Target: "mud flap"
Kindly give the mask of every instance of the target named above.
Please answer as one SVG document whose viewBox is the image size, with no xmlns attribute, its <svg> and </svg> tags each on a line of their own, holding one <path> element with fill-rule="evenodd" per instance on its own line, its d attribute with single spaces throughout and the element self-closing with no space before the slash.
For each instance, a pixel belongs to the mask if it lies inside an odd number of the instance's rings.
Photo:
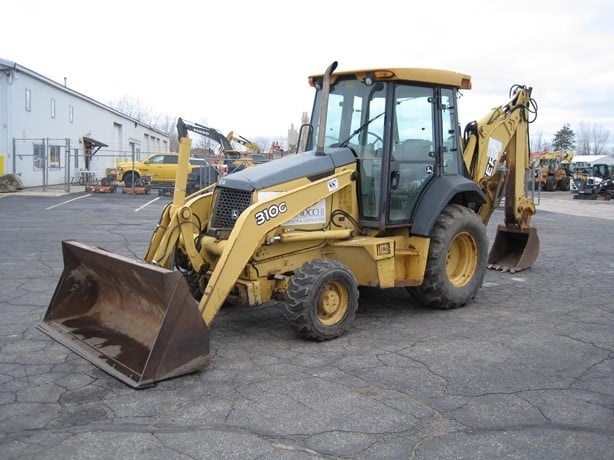
<svg viewBox="0 0 614 460">
<path fill-rule="evenodd" d="M 198 309 L 198 305 L 191 295 L 186 281 L 180 273 L 114 254 L 99 248 L 72 241 L 62 241 L 64 270 L 43 320 L 38 324 L 38 328 L 57 341 L 108 373 L 134 388 L 144 388 L 156 382 L 203 369 L 209 364 L 209 330 Z"/>
<path fill-rule="evenodd" d="M 536 229 L 531 227 L 525 230 L 513 228 L 509 228 L 504 225 L 499 225 L 497 229 L 495 240 L 488 257 L 488 268 L 498 270 L 514 273 L 531 267 L 539 255 L 539 240 Z"/>
</svg>

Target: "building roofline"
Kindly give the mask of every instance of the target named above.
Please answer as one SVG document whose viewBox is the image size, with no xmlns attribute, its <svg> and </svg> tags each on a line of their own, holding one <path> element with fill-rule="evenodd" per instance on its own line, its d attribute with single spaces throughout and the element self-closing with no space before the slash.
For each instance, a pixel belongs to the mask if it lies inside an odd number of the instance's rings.
<svg viewBox="0 0 614 460">
<path fill-rule="evenodd" d="M 123 113 L 113 108 L 90 97 L 76 91 L 66 86 L 15 62 L 4 59 L 0 57 L 0 71 L 6 73 L 7 77 L 12 72 L 20 72 L 41 81 L 62 91 L 84 100 L 100 107 L 139 125 L 156 132 L 166 137 L 170 137 L 169 134 L 163 132 L 156 128 L 137 119 Z"/>
</svg>

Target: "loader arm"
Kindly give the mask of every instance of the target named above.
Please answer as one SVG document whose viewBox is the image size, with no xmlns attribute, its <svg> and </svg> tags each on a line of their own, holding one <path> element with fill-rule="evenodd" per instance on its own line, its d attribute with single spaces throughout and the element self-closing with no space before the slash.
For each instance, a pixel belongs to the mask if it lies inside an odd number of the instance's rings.
<svg viewBox="0 0 614 460">
<path fill-rule="evenodd" d="M 327 177 L 289 191 L 281 193 L 272 198 L 252 204 L 239 216 L 229 237 L 225 244 L 223 251 L 212 273 L 199 304 L 199 309 L 206 325 L 210 326 L 250 258 L 262 243 L 266 234 L 288 221 L 319 201 L 333 194 L 338 192 L 352 183 L 355 172 L 355 168 L 341 170 Z M 269 219 L 262 217 L 271 214 L 264 211 L 271 209 L 274 205 L 279 211 L 278 217 Z"/>
<path fill-rule="evenodd" d="M 171 270 L 173 250 L 176 246 L 178 239 L 182 236 L 193 267 L 198 271 L 204 265 L 204 261 L 196 249 L 192 235 L 193 231 L 192 212 L 190 204 L 186 199 L 187 176 L 190 168 L 189 159 L 191 148 L 191 140 L 187 135 L 183 121 L 179 118 L 178 128 L 179 133 L 184 135 L 180 140 L 179 154 L 175 187 L 172 204 L 167 205 L 153 234 L 144 259 L 146 261 Z M 211 192 L 196 198 L 198 200 L 210 200 Z M 201 225 L 206 225 L 206 221 L 202 221 L 203 216 L 201 216 Z"/>
</svg>

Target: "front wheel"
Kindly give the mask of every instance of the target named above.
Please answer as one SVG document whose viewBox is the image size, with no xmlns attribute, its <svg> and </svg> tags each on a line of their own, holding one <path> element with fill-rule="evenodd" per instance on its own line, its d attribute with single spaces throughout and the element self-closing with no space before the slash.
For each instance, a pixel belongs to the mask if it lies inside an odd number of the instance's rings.
<svg viewBox="0 0 614 460">
<path fill-rule="evenodd" d="M 411 296 L 425 306 L 430 308 L 447 309 L 461 307 L 474 298 L 482 283 L 487 265 L 488 249 L 488 241 L 485 226 L 475 212 L 463 206 L 457 205 L 449 205 L 440 214 L 431 233 L 431 239 L 424 280 L 421 286 L 408 288 Z"/>
<path fill-rule="evenodd" d="M 569 176 L 564 176 L 560 181 L 558 185 L 559 190 L 564 191 L 569 191 L 571 187 L 571 180 Z"/>
<path fill-rule="evenodd" d="M 548 176 L 547 180 L 546 181 L 546 188 L 545 186 L 546 191 L 552 191 L 556 190 L 557 182 L 554 176 Z"/>
<path fill-rule="evenodd" d="M 318 259 L 303 264 L 290 279 L 285 295 L 285 316 L 289 323 L 303 336 L 312 340 L 321 341 L 333 339 L 343 335 L 352 325 L 358 305 L 359 294 L 356 279 L 346 266 L 337 261 L 325 259 Z"/>
<path fill-rule="evenodd" d="M 138 175 L 137 175 L 132 172 L 128 172 L 124 174 L 123 179 L 125 186 L 130 187 L 134 187 L 137 179 L 138 179 Z"/>
</svg>

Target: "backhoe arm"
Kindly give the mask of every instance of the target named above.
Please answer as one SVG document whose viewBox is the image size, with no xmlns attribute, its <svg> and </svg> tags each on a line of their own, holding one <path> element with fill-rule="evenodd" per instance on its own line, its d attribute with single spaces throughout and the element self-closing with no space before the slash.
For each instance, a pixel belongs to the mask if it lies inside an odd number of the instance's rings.
<svg viewBox="0 0 614 460">
<path fill-rule="evenodd" d="M 531 217 L 535 212 L 534 202 L 524 194 L 525 173 L 529 165 L 529 144 L 528 129 L 529 117 L 534 108 L 534 102 L 531 98 L 531 88 L 523 86 L 515 86 L 512 98 L 506 105 L 494 108 L 478 122 L 466 126 L 465 138 L 464 161 L 471 177 L 484 190 L 488 200 L 480 209 L 480 215 L 484 223 L 488 222 L 493 211 L 503 196 L 505 196 L 505 224 L 523 229 L 528 228 Z"/>
</svg>

